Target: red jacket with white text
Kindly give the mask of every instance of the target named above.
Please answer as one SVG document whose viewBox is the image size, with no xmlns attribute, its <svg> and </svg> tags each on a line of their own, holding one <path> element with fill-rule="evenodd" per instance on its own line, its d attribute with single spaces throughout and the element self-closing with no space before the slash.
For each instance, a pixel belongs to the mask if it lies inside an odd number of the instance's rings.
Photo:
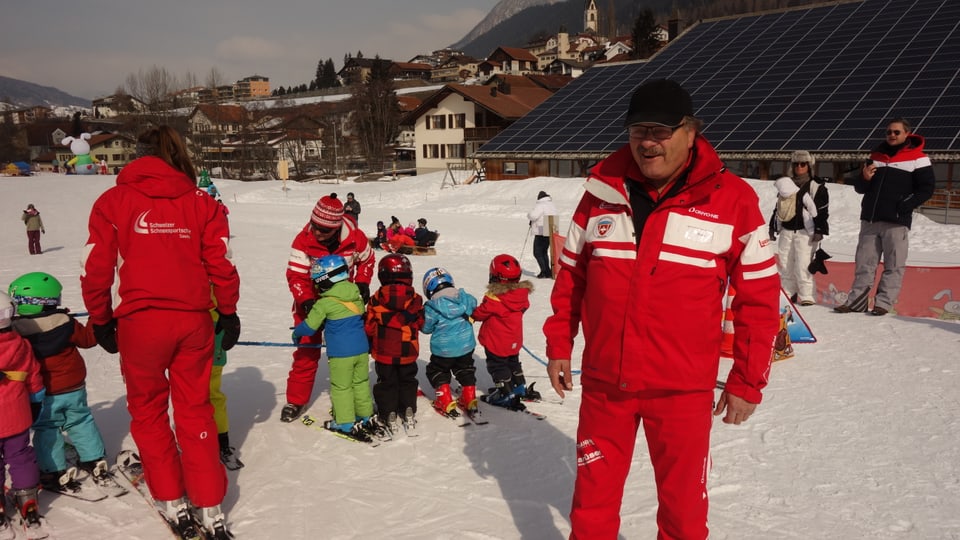
<svg viewBox="0 0 960 540">
<path fill-rule="evenodd" d="M 659 390 L 693 391 L 714 389 L 719 366 L 723 299 L 728 280 L 737 292 L 732 308 L 735 313 L 734 365 L 727 379 L 726 390 L 752 403 L 759 403 L 768 378 L 774 337 L 778 329 L 779 277 L 756 193 L 746 182 L 726 170 L 707 140 L 698 135 L 684 184 L 676 194 L 660 201 L 647 218 L 637 245 L 626 181 L 643 178 L 627 144 L 597 165 L 585 182 L 585 193 L 575 211 L 560 259 L 560 268 L 551 298 L 554 313 L 544 324 L 549 359 L 571 359 L 574 340 L 582 323 L 585 343 L 581 377 L 617 385 L 622 391 Z"/>
<path fill-rule="evenodd" d="M 310 274 L 312 263 L 325 256 L 333 254 L 343 256 L 351 270 L 350 280 L 355 283 L 369 285 L 372 279 L 375 261 L 374 254 L 367 237 L 351 220 L 343 220 L 338 245 L 333 251 L 318 242 L 311 231 L 309 221 L 293 240 L 286 272 L 286 278 L 297 309 L 306 300 L 318 298 Z"/>
<path fill-rule="evenodd" d="M 170 166 L 159 157 L 145 156 L 126 165 L 117 178 L 117 185 L 104 192 L 93 205 L 89 220 L 89 237 L 82 262 L 81 288 L 90 323 L 101 324 L 145 308 L 190 311 L 208 311 L 214 307 L 210 292 L 212 286 L 217 308 L 223 314 L 235 313 L 239 295 L 239 276 L 230 258 L 228 222 L 215 199 L 195 185 L 188 176 Z M 116 306 L 112 303 L 111 292 L 115 270 L 119 279 Z"/>
</svg>

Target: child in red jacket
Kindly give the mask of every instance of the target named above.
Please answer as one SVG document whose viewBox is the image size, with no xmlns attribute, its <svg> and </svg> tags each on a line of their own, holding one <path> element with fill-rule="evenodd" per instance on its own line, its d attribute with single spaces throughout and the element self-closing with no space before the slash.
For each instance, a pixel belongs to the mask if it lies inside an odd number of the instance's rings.
<svg viewBox="0 0 960 540">
<path fill-rule="evenodd" d="M 44 391 L 39 365 L 28 342 L 11 330 L 11 322 L 15 309 L 10 297 L 0 291 L 0 412 L 0 486 L 4 485 L 4 473 L 8 464 L 11 484 L 10 491 L 19 511 L 21 525 L 28 534 L 41 532 L 43 525 L 37 503 L 39 471 L 34 450 L 30 445 L 30 426 L 40 412 Z M 4 511 L 3 499 L 0 497 L 0 537 L 12 537 L 13 528 Z"/>
<path fill-rule="evenodd" d="M 523 314 L 530 306 L 529 295 L 534 285 L 528 280 L 520 281 L 521 267 L 516 258 L 507 254 L 495 256 L 490 265 L 488 290 L 479 306 L 473 312 L 473 319 L 481 322 L 477 341 L 485 348 L 487 370 L 496 386 L 492 392 L 480 399 L 493 405 L 515 409 L 523 409 L 522 399 L 539 399 L 539 393 L 527 387 L 519 358 L 519 352 L 523 346 Z"/>
<path fill-rule="evenodd" d="M 373 388 L 373 395 L 378 411 L 378 418 L 392 433 L 398 431 L 401 419 L 408 437 L 415 435 L 418 382 L 417 378 L 418 368 L 416 361 L 419 355 L 419 332 L 424 323 L 423 298 L 414 290 L 412 268 L 409 258 L 401 254 L 389 254 L 379 261 L 378 272 L 381 287 L 371 298 L 367 308 L 365 327 L 366 334 L 371 340 L 371 355 L 374 359 L 377 380 Z"/>
</svg>

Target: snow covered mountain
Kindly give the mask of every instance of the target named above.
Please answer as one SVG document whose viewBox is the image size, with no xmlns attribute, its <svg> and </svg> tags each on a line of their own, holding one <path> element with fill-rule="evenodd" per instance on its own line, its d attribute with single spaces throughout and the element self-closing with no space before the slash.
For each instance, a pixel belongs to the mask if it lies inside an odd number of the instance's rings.
<svg viewBox="0 0 960 540">
<path fill-rule="evenodd" d="M 0 97 L 15 107 L 25 107 L 37 105 L 50 107 L 63 106 L 90 107 L 90 100 L 71 95 L 56 88 L 37 84 L 26 81 L 0 76 Z"/>
<path fill-rule="evenodd" d="M 470 32 L 459 41 L 451 46 L 453 48 L 460 48 L 493 29 L 501 23 L 507 20 L 516 14 L 528 8 L 543 5 L 550 5 L 562 2 L 564 0 L 501 0 Z"/>
</svg>

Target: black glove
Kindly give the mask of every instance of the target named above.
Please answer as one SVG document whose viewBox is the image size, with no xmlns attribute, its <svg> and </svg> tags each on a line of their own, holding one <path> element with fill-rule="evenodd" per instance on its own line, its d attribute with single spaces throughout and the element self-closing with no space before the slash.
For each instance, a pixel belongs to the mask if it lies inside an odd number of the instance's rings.
<svg viewBox="0 0 960 540">
<path fill-rule="evenodd" d="M 241 321 L 236 313 L 226 315 L 221 313 L 217 322 L 215 329 L 215 333 L 223 332 L 223 336 L 221 344 L 224 351 L 228 351 L 234 347 L 239 339 L 241 331 Z"/>
<path fill-rule="evenodd" d="M 104 325 L 93 324 L 93 331 L 96 341 L 103 349 L 109 353 L 114 354 L 118 353 L 117 335 L 117 324 L 116 319 L 112 319 Z"/>
<path fill-rule="evenodd" d="M 32 422 L 35 424 L 41 413 L 43 402 L 31 402 L 30 404 L 31 410 Z"/>
<path fill-rule="evenodd" d="M 811 238 L 811 243 L 814 244 L 821 242 L 823 238 L 823 234 L 819 233 L 814 233 Z"/>
<path fill-rule="evenodd" d="M 317 300 L 315 299 L 308 299 L 300 304 L 300 308 L 305 314 L 309 314 L 309 313 Z"/>
<path fill-rule="evenodd" d="M 367 283 L 356 283 L 359 290 L 364 304 L 368 304 L 370 297 L 370 285 Z"/>
</svg>

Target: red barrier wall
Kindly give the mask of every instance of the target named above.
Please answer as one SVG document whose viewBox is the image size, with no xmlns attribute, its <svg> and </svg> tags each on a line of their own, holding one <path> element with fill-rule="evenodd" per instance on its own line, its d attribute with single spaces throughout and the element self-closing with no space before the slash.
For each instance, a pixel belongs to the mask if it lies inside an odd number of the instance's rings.
<svg viewBox="0 0 960 540">
<path fill-rule="evenodd" d="M 890 313 L 904 316 L 936 318 L 946 320 L 960 320 L 960 267 L 939 267 L 909 266 L 905 274 L 900 296 Z M 822 305 L 833 307 L 845 303 L 854 275 L 854 263 L 825 261 L 828 274 L 815 274 L 817 303 Z M 552 237 L 554 276 L 559 269 L 558 261 L 564 243 L 565 237 L 555 233 Z M 878 268 L 873 290 L 883 271 L 882 263 Z M 955 290 L 958 298 L 952 297 Z M 871 309 L 873 299 L 871 294 Z"/>
<path fill-rule="evenodd" d="M 960 267 L 935 267 L 907 266 L 898 302 L 894 305 L 891 314 L 915 317 L 927 317 L 948 320 L 960 320 Z M 831 307 L 843 304 L 846 300 L 854 278 L 854 263 L 825 261 L 828 274 L 815 274 L 817 303 Z M 882 264 L 878 267 L 873 291 L 880 278 L 883 268 Z M 952 298 L 953 291 L 957 292 L 958 298 Z M 873 295 L 870 301 L 872 309 Z"/>
</svg>

